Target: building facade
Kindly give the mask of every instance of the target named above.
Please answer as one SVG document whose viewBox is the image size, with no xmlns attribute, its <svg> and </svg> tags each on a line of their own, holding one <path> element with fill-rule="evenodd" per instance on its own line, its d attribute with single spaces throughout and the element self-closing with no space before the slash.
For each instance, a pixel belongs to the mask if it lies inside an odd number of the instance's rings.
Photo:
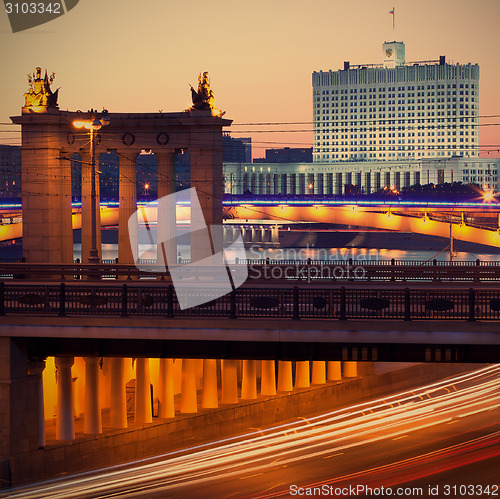
<svg viewBox="0 0 500 499">
<path fill-rule="evenodd" d="M 21 195 L 21 151 L 20 146 L 0 145 L 0 198 L 7 199 L 19 198 Z"/>
<path fill-rule="evenodd" d="M 384 64 L 353 66 L 345 61 L 343 70 L 314 72 L 312 76 L 313 96 L 313 118 L 314 126 L 313 159 L 315 163 L 326 163 L 334 161 L 391 161 L 405 159 L 415 160 L 459 156 L 466 158 L 476 158 L 479 154 L 478 118 L 479 114 L 479 66 L 475 64 L 447 64 L 443 55 L 439 60 L 410 63 L 405 63 L 405 45 L 400 42 L 383 43 Z"/>
<path fill-rule="evenodd" d="M 265 149 L 265 158 L 254 159 L 253 163 L 292 163 L 313 162 L 313 152 L 312 147 L 308 148 L 295 148 L 283 147 L 285 148 L 269 149 Z"/>
<path fill-rule="evenodd" d="M 476 184 L 486 190 L 496 190 L 500 180 L 500 159 L 468 158 L 455 157 L 444 159 L 410 160 L 398 161 L 370 161 L 335 163 L 279 163 L 224 163 L 225 193 L 236 195 L 248 192 L 258 195 L 342 195 L 348 192 L 350 186 L 355 186 L 357 191 L 364 194 L 374 193 L 385 187 L 398 190 L 417 184 L 438 184 L 458 182 Z"/>
</svg>

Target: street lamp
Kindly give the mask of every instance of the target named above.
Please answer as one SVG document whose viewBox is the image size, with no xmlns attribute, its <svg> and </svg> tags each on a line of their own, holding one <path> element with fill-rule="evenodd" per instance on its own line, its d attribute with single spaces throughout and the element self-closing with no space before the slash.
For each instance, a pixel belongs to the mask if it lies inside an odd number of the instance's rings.
<svg viewBox="0 0 500 499">
<path fill-rule="evenodd" d="M 95 144 L 95 133 L 103 127 L 109 125 L 110 119 L 105 109 L 102 113 L 98 113 L 92 109 L 89 112 L 89 118 L 74 120 L 72 125 L 78 128 L 84 128 L 89 131 L 90 143 L 91 167 L 91 246 L 89 254 L 88 262 L 92 264 L 96 264 L 100 263 L 97 247 L 97 221 L 96 202 L 97 198 L 96 191 L 96 179 Z"/>
</svg>

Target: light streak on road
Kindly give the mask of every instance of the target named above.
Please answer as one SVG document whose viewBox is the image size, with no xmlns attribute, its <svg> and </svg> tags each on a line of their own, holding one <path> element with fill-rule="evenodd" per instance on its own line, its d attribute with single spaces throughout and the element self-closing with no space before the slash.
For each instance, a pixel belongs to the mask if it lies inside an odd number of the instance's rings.
<svg viewBox="0 0 500 499">
<path fill-rule="evenodd" d="M 490 366 L 476 371 L 383 398 L 332 411 L 328 413 L 236 437 L 158 456 L 154 460 L 143 460 L 124 466 L 117 466 L 93 473 L 85 473 L 8 491 L 6 497 L 29 499 L 34 498 L 79 498 L 146 497 L 148 493 L 162 494 L 166 497 L 175 497 L 177 492 L 216 481 L 248 479 L 276 470 L 315 458 L 331 458 L 345 454 L 354 449 L 377 442 L 395 439 L 405 439 L 414 432 L 449 423 L 500 408 L 500 366 Z M 450 466 L 458 466 L 465 460 L 481 460 L 500 454 L 500 432 L 493 432 L 486 437 L 468 440 L 455 447 L 447 447 L 438 451 L 399 462 L 388 468 L 376 467 L 358 473 L 377 481 L 382 480 L 388 471 L 395 481 L 394 469 L 408 471 L 411 467 L 420 466 L 418 476 L 432 473 L 443 468 L 433 464 L 445 456 L 451 457 Z M 347 480 L 350 475 L 331 479 L 331 483 Z"/>
</svg>

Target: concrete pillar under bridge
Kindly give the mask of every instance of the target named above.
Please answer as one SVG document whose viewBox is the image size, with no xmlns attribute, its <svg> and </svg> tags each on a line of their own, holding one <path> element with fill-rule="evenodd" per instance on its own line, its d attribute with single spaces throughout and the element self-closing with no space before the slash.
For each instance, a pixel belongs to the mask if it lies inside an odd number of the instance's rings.
<svg viewBox="0 0 500 499">
<path fill-rule="evenodd" d="M 1 336 L 0 341 L 0 488 L 9 485 L 11 480 L 10 457 L 13 455 L 38 449 L 41 440 L 39 414 L 40 414 L 39 399 L 40 374 L 28 375 L 28 362 L 27 345 L 25 341 Z"/>
</svg>

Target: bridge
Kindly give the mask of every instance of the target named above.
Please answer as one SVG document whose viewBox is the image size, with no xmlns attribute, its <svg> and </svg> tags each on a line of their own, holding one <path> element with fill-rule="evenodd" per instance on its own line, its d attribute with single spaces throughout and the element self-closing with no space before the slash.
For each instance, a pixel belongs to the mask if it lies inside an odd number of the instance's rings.
<svg viewBox="0 0 500 499">
<path fill-rule="evenodd" d="M 165 264 L 177 256 L 173 243 L 158 245 L 155 261 L 135 266 L 128 221 L 137 209 L 135 154 L 146 147 L 159 156 L 159 198 L 174 193 L 174 159 L 177 149 L 190 149 L 192 165 L 191 185 L 198 188 L 200 205 L 207 225 L 222 225 L 223 216 L 239 225 L 251 220 L 265 220 L 277 225 L 289 221 L 309 221 L 445 235 L 452 226 L 455 238 L 495 246 L 500 242 L 496 227 L 473 227 L 467 212 L 482 212 L 481 206 L 339 204 L 327 199 L 303 202 L 222 202 L 222 128 L 231 122 L 208 110 L 177 113 L 115 113 L 95 149 L 85 151 L 89 136 L 75 133 L 72 124 L 82 113 L 54 109 L 26 110 L 12 121 L 22 125 L 23 198 L 22 225 L 24 263 L 0 264 L 0 434 L 4 436 L 0 450 L 0 479 L 8 482 L 11 465 L 20 455 L 31 464 L 45 444 L 45 421 L 55 419 L 57 441 L 75 440 L 75 413 L 83 415 L 85 434 L 102 434 L 102 398 L 114 429 L 128 428 L 127 394 L 134 401 L 133 416 L 135 424 L 152 424 L 152 398 L 162 419 L 175 418 L 175 396 L 180 397 L 180 413 L 191 414 L 218 406 L 220 391 L 223 405 L 257 399 L 257 391 L 266 397 L 344 378 L 355 378 L 373 361 L 447 362 L 496 362 L 499 352 L 500 295 L 495 285 L 500 277 L 498 266 L 479 263 L 461 266 L 430 264 L 334 262 L 234 262 L 261 273 L 259 277 L 223 296 L 210 295 L 214 285 L 201 270 L 185 278 L 193 280 L 192 293 L 202 293 L 211 300 L 186 310 L 180 306 Z M 120 155 L 119 188 L 120 206 L 101 207 L 95 191 L 95 154 L 105 149 L 110 142 Z M 87 263 L 101 225 L 118 225 L 118 264 Z M 82 156 L 82 207 L 71 207 L 69 156 L 75 152 Z M 146 208 L 147 218 L 162 231 L 160 241 L 170 240 L 175 227 L 174 210 L 159 210 L 153 206 Z M 210 243 L 196 235 L 191 240 L 193 262 L 211 256 L 220 240 Z M 83 264 L 73 265 L 73 229 L 81 225 Z M 10 239 L 21 235 L 21 222 L 1 226 L 2 237 Z M 191 219 L 187 206 L 179 210 L 179 220 Z M 494 221 L 499 207 L 492 204 L 488 209 Z M 20 218 L 13 207 L 8 208 L 12 218 Z M 105 398 L 99 385 L 107 387 Z M 48 176 L 49 168 L 59 174 Z"/>
<path fill-rule="evenodd" d="M 329 199 L 316 200 L 312 199 L 276 200 L 254 198 L 244 201 L 233 199 L 227 199 L 222 202 L 227 226 L 243 226 L 249 222 L 254 224 L 266 222 L 268 226 L 302 222 L 324 223 L 348 226 L 449 237 L 451 233 L 454 239 L 496 247 L 500 245 L 499 215 L 500 211 L 500 203 L 490 203 L 466 202 L 461 203 L 432 201 L 428 202 L 396 201 L 383 202 L 377 201 L 356 201 Z M 8 223 L 0 226 L 0 241 L 22 237 L 22 214 L 17 207 L 4 209 L 9 221 L 17 219 L 17 223 Z M 119 211 L 117 203 L 101 203 L 100 220 L 102 227 L 119 225 Z M 143 207 L 150 223 L 157 224 L 157 206 L 152 202 Z M 75 206 L 72 217 L 72 226 L 73 230 L 82 228 L 82 209 Z M 188 206 L 177 206 L 177 222 L 189 222 L 190 211 Z"/>
</svg>

